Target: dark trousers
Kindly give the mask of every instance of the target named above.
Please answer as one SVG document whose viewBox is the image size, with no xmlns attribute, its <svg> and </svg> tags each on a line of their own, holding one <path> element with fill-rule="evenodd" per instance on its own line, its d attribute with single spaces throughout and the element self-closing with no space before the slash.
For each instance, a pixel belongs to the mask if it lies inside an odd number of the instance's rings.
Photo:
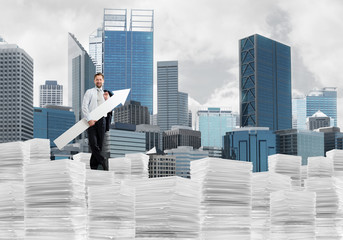
<svg viewBox="0 0 343 240">
<path fill-rule="evenodd" d="M 104 170 L 108 170 L 108 168 L 107 163 L 105 159 L 101 154 L 102 149 L 103 145 L 105 132 L 106 128 L 106 122 L 105 118 L 101 118 L 96 122 L 94 126 L 88 128 L 88 137 L 89 145 L 91 149 L 92 155 L 91 154 L 90 165 L 91 169 L 97 169 L 99 164 L 100 165 L 102 166 Z"/>
</svg>

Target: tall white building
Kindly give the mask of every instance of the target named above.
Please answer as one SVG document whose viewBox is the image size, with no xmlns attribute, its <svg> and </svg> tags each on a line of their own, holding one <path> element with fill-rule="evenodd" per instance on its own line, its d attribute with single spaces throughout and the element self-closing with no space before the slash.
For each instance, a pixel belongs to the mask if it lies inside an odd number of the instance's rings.
<svg viewBox="0 0 343 240">
<path fill-rule="evenodd" d="M 45 85 L 40 85 L 40 107 L 42 107 L 45 105 L 55 105 L 62 106 L 63 104 L 63 86 L 58 84 L 57 85 L 57 81 L 45 81 Z"/>
<path fill-rule="evenodd" d="M 0 37 L 0 143 L 16 141 L 24 141 L 33 138 L 33 59 L 22 49 L 15 44 L 8 44 Z"/>
<path fill-rule="evenodd" d="M 178 125 L 181 126 L 189 126 L 188 103 L 188 93 L 178 92 L 178 61 L 158 61 L 157 64 L 157 83 L 158 105 L 158 117 L 157 121 L 162 131 L 170 130 L 172 126 Z"/>
<path fill-rule="evenodd" d="M 307 119 L 306 114 L 306 98 L 302 97 L 297 97 L 299 98 L 293 98 L 292 101 L 292 128 L 294 129 L 305 130 L 307 129 L 306 120 Z"/>
<path fill-rule="evenodd" d="M 89 36 L 89 54 L 91 57 L 96 66 L 96 71 L 97 73 L 101 72 L 102 74 L 102 32 L 103 34 L 102 28 L 98 28 L 94 33 Z"/>
</svg>

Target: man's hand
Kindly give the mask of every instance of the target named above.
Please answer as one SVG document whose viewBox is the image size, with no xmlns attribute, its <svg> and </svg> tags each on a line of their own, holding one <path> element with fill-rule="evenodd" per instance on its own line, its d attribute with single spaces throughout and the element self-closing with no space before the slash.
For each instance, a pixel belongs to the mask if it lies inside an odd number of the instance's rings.
<svg viewBox="0 0 343 240">
<path fill-rule="evenodd" d="M 88 121 L 88 123 L 90 127 L 94 125 L 95 125 L 96 121 L 97 120 L 92 120 Z"/>
</svg>

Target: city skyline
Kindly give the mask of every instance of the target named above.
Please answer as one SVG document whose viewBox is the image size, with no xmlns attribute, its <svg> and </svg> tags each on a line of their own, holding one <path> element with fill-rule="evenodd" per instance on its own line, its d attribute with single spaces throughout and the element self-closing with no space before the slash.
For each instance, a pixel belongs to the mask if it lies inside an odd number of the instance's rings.
<svg viewBox="0 0 343 240">
<path fill-rule="evenodd" d="M 338 87 L 338 110 L 343 100 L 342 94 L 343 84 L 337 78 L 340 69 L 335 65 L 341 65 L 342 61 L 339 56 L 343 49 L 339 43 L 341 37 L 343 24 L 339 19 L 343 9 L 343 3 L 331 0 L 330 4 L 317 1 L 286 2 L 278 1 L 240 1 L 217 1 L 209 7 L 209 1 L 175 1 L 171 2 L 157 1 L 118 1 L 114 4 L 107 1 L 74 1 L 69 4 L 37 1 L 6 1 L 1 2 L 4 11 L 0 18 L 0 35 L 9 43 L 17 44 L 33 57 L 35 66 L 34 75 L 34 105 L 39 106 L 39 86 L 47 79 L 55 79 L 61 84 L 67 87 L 67 40 L 68 32 L 74 33 L 79 39 L 82 45 L 88 47 L 88 36 L 101 25 L 104 7 L 127 9 L 153 9 L 155 14 L 154 83 L 156 87 L 156 62 L 166 60 L 178 60 L 180 65 L 180 91 L 188 92 L 190 107 L 222 107 L 238 113 L 238 41 L 242 38 L 257 33 L 290 46 L 292 50 L 292 93 L 305 95 L 314 87 Z M 342 126 L 342 113 L 338 111 L 338 127 Z M 198 11 L 193 11 L 196 4 Z M 63 101 L 66 102 L 66 93 Z"/>
</svg>

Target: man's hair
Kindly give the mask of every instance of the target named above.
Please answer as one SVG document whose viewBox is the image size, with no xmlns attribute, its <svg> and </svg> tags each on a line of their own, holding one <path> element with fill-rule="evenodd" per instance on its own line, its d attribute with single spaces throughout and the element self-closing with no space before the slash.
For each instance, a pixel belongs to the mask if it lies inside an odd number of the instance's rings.
<svg viewBox="0 0 343 240">
<path fill-rule="evenodd" d="M 94 76 L 94 80 L 97 76 L 102 76 L 103 80 L 104 79 L 104 75 L 103 74 L 99 72 L 100 73 L 96 73 Z"/>
<path fill-rule="evenodd" d="M 113 95 L 113 93 L 112 92 L 108 90 L 104 90 L 104 92 L 107 92 L 111 98 Z"/>
</svg>

